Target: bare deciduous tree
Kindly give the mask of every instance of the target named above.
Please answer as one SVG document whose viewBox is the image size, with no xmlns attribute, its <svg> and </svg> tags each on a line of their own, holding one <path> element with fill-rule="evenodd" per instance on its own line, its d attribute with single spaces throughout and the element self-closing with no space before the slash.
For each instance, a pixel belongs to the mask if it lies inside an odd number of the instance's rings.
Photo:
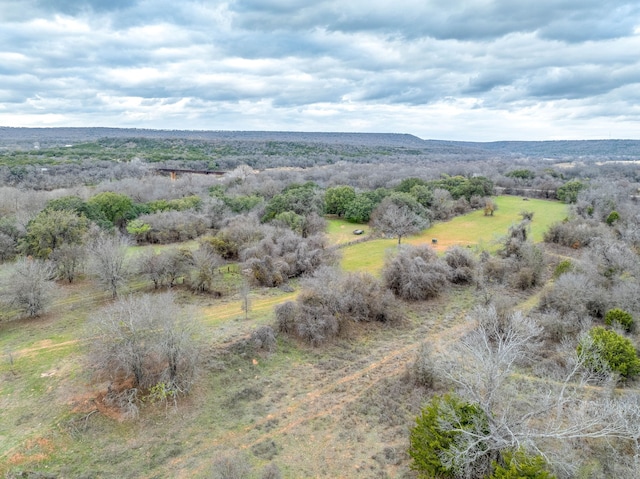
<svg viewBox="0 0 640 479">
<path fill-rule="evenodd" d="M 125 283 L 128 273 L 126 258 L 126 248 L 128 245 L 126 238 L 120 236 L 107 234 L 100 234 L 89 247 L 90 253 L 90 264 L 91 270 L 96 276 L 101 285 L 111 293 L 113 298 L 118 297 L 118 292 Z"/>
<path fill-rule="evenodd" d="M 241 308 L 245 315 L 245 319 L 248 319 L 248 317 L 251 307 L 250 285 L 247 279 L 243 277 L 243 280 L 239 290 L 241 302 Z"/>
<path fill-rule="evenodd" d="M 220 276 L 218 272 L 218 267 L 223 264 L 223 260 L 221 256 L 207 248 L 201 247 L 191 253 L 191 263 L 192 269 L 190 277 L 190 284 L 192 289 L 201 293 L 211 291 L 218 276 Z"/>
<path fill-rule="evenodd" d="M 164 280 L 166 272 L 166 268 L 165 263 L 166 263 L 165 256 L 155 252 L 151 249 L 147 249 L 138 257 L 136 267 L 137 271 L 152 282 L 154 286 L 154 289 L 158 289 L 162 284 Z"/>
<path fill-rule="evenodd" d="M 49 262 L 30 258 L 22 258 L 16 261 L 16 262 L 13 270 L 4 283 L 4 290 L 3 295 L 10 304 L 16 307 L 24 314 L 29 317 L 36 317 L 42 314 L 51 304 L 53 297 L 54 283 L 52 281 L 55 275 L 53 266 Z"/>
<path fill-rule="evenodd" d="M 574 355 L 561 376 L 541 378 L 523 375 L 525 363 L 535 349 L 541 329 L 535 321 L 517 312 L 505 318 L 499 317 L 494 307 L 475 309 L 472 316 L 476 326 L 452 348 L 450 357 L 443 360 L 439 368 L 444 378 L 456 386 L 461 395 L 482 410 L 487 422 L 480 428 L 458 428 L 453 423 L 450 428 L 458 433 L 454 445 L 442 454 L 444 461 L 456 471 L 468 471 L 470 467 L 485 467 L 501 451 L 523 448 L 541 456 L 553 464 L 560 477 L 574 476 L 581 459 L 575 456 L 576 445 L 598 440 L 623 441 L 629 447 L 637 436 L 637 426 L 630 426 L 629 417 L 638 415 L 638 405 L 629 401 L 626 395 L 615 397 L 610 394 L 612 383 L 601 368 L 596 376 L 592 374 L 592 368 L 585 368 L 586 361 L 593 361 L 592 355 Z M 571 444 L 573 451 L 566 448 L 567 444 Z"/>
<path fill-rule="evenodd" d="M 169 287 L 173 287 L 179 279 L 187 273 L 189 256 L 186 250 L 178 248 L 171 248 L 164 250 L 160 253 L 164 270 L 166 283 Z"/>
<path fill-rule="evenodd" d="M 395 203 L 390 198 L 385 198 L 372 214 L 371 220 L 373 228 L 388 236 L 393 236 L 398 238 L 398 245 L 401 245 L 401 239 L 406 236 L 417 233 L 428 227 L 429 223 L 427 219 L 411 209 L 408 205 Z"/>
<path fill-rule="evenodd" d="M 57 271 L 58 277 L 72 283 L 82 269 L 84 265 L 86 254 L 86 246 L 79 244 L 64 243 L 52 252 L 50 258 L 54 265 Z"/>
</svg>

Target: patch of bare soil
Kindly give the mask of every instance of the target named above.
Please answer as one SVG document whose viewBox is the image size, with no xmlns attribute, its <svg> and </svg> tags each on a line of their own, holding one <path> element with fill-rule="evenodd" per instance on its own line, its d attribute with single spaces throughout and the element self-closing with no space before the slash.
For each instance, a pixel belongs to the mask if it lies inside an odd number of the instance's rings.
<svg viewBox="0 0 640 479">
<path fill-rule="evenodd" d="M 15 453 L 9 457 L 8 462 L 11 466 L 17 466 L 28 463 L 29 464 L 36 464 L 49 458 L 54 449 L 52 441 L 42 437 L 28 440 L 20 452 Z"/>
</svg>

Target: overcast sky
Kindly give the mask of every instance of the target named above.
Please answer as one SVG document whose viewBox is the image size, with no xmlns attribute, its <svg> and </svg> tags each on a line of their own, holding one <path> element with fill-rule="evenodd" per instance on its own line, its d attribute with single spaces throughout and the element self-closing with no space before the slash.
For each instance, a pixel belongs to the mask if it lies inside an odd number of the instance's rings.
<svg viewBox="0 0 640 479">
<path fill-rule="evenodd" d="M 0 0 L 0 126 L 99 126 L 175 129 L 406 132 L 423 138 L 479 141 L 618 138 L 640 139 L 640 1 L 634 0 L 239 0 Z"/>
</svg>

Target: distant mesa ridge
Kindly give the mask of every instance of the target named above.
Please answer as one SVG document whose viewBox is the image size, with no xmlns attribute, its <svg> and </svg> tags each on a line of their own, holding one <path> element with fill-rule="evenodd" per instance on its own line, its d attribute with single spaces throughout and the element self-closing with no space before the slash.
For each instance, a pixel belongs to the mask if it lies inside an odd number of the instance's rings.
<svg viewBox="0 0 640 479">
<path fill-rule="evenodd" d="M 414 135 L 401 133 L 309 132 L 277 131 L 173 130 L 140 129 L 136 128 L 78 127 L 58 127 L 30 128 L 0 127 L 0 148 L 39 142 L 47 146 L 60 146 L 94 141 L 107 138 L 119 139 L 136 138 L 161 139 L 176 139 L 229 142 L 234 141 L 318 143 L 326 144 L 415 149 L 426 155 L 432 151 L 442 153 L 506 156 L 511 155 L 543 158 L 552 156 L 559 157 L 603 156 L 627 159 L 640 159 L 640 140 L 582 140 L 473 142 L 438 140 L 424 140 Z"/>
<path fill-rule="evenodd" d="M 106 138 L 163 138 L 176 139 L 207 140 L 272 141 L 313 142 L 324 143 L 387 146 L 403 146 L 424 147 L 424 140 L 409 134 L 389 133 L 307 132 L 277 131 L 175 130 L 157 130 L 151 129 L 90 127 L 26 128 L 0 127 L 0 141 L 14 140 L 19 139 L 24 141 L 31 140 L 35 141 L 42 140 L 53 141 L 57 140 L 62 144 L 73 140 L 77 141 L 91 141 Z"/>
</svg>

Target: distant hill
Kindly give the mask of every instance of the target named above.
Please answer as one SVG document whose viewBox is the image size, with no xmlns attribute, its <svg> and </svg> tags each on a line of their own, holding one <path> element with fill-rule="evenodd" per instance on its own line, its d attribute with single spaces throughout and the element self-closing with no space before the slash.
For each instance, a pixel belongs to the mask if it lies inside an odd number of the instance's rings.
<svg viewBox="0 0 640 479">
<path fill-rule="evenodd" d="M 381 146 L 416 148 L 424 147 L 424 141 L 414 135 L 390 133 L 350 133 L 251 131 L 207 131 L 185 130 L 163 130 L 116 128 L 22 128 L 0 127 L 0 144 L 4 146 L 17 145 L 31 146 L 35 142 L 39 142 L 43 146 L 62 146 L 75 143 L 93 141 L 106 138 L 124 139 L 128 138 L 177 139 L 215 141 L 256 141 L 261 142 L 268 141 L 314 143 L 352 145 Z"/>
<path fill-rule="evenodd" d="M 474 158 L 503 157 L 561 158 L 631 159 L 640 159 L 640 140 L 517 141 L 471 142 L 436 140 L 424 140 L 409 134 L 385 133 L 295 132 L 263 131 L 209 131 L 187 130 L 162 130 L 119 128 L 24 128 L 0 127 L 0 147 L 4 149 L 33 149 L 36 145 L 41 148 L 56 147 L 107 139 L 119 140 L 141 138 L 160 140 L 162 139 L 228 143 L 266 143 L 270 142 L 283 143 L 318 144 L 337 146 L 401 149 L 420 155 L 438 155 Z"/>
<path fill-rule="evenodd" d="M 548 141 L 519 141 L 477 142 L 450 142 L 456 145 L 482 149 L 503 155 L 518 155 L 530 157 L 548 158 L 569 157 L 573 158 L 590 157 L 629 158 L 640 158 L 640 140 L 611 139 L 613 140 L 570 140 Z"/>
</svg>

